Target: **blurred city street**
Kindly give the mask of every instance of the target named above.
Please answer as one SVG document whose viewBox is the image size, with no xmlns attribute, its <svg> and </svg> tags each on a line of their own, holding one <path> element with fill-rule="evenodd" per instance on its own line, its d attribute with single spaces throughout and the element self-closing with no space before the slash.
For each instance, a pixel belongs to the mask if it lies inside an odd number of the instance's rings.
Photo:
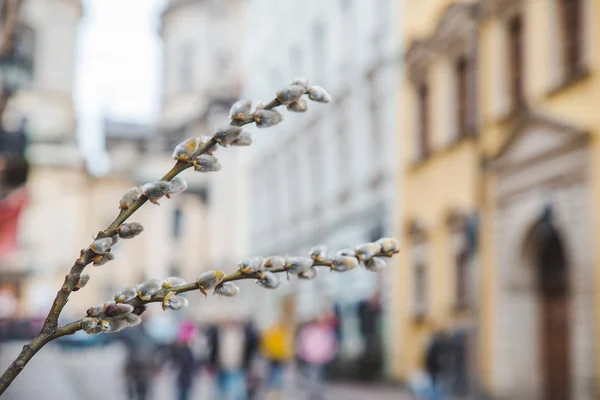
<svg viewBox="0 0 600 400">
<path fill-rule="evenodd" d="M 121 372 L 125 355 L 124 350 L 119 344 L 112 344 L 104 347 L 81 350 L 64 350 L 54 345 L 47 346 L 36 356 L 6 393 L 6 398 L 12 400 L 49 399 L 74 400 L 82 399 L 97 400 L 117 400 L 126 399 L 125 383 Z M 407 400 L 412 398 L 402 390 L 379 385 L 362 385 L 354 383 L 348 384 L 335 383 L 326 385 L 325 394 L 327 400 L 362 400 L 366 398 L 381 400 Z M 169 373 L 168 368 L 164 368 L 154 381 L 154 385 L 149 400 L 157 399 L 168 400 L 175 397 L 174 375 Z M 202 374 L 195 384 L 191 399 L 215 399 L 212 381 L 208 375 Z M 6 368 L 19 351 L 25 342 L 11 342 L 0 346 L 0 369 Z M 294 383 L 294 373 L 290 372 L 287 377 L 285 399 L 304 399 L 303 394 Z"/>
</svg>

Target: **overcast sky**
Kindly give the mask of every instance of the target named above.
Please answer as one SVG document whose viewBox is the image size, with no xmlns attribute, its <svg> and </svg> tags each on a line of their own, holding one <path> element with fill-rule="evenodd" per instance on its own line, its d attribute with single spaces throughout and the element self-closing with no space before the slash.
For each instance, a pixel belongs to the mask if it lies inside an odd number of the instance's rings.
<svg viewBox="0 0 600 400">
<path fill-rule="evenodd" d="M 74 97 L 78 121 L 78 135 L 82 148 L 88 156 L 102 149 L 102 137 L 101 120 L 104 115 L 119 119 L 138 121 L 144 123 L 155 122 L 158 115 L 161 73 L 159 23 L 160 14 L 167 0 L 83 0 L 84 11 L 80 26 L 76 54 L 76 69 Z M 95 172 L 100 173 L 107 168 L 106 157 L 100 155 L 89 161 L 97 168 Z"/>
</svg>

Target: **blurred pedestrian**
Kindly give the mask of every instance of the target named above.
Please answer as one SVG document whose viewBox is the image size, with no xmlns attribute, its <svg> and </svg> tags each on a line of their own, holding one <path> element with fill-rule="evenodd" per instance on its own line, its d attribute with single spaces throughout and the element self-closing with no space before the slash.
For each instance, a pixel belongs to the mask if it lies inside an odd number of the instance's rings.
<svg viewBox="0 0 600 400">
<path fill-rule="evenodd" d="M 149 395 L 152 380 L 158 372 L 160 360 L 157 359 L 156 344 L 152 338 L 145 329 L 143 321 L 141 325 L 122 331 L 121 339 L 125 342 L 127 353 L 125 365 L 125 375 L 127 378 L 127 390 L 129 399 L 134 400 L 146 400 Z"/>
<path fill-rule="evenodd" d="M 318 319 L 305 325 L 300 331 L 298 338 L 298 355 L 304 364 L 304 375 L 307 379 L 308 383 L 305 387 L 308 393 L 309 399 L 314 400 L 323 399 L 323 379 L 324 367 L 334 359 L 337 352 L 337 344 L 334 326 L 324 316 Z"/>
<path fill-rule="evenodd" d="M 246 338 L 244 326 L 236 321 L 227 321 L 220 326 L 214 327 L 210 330 L 209 338 L 211 345 L 211 351 L 210 364 L 214 369 L 216 373 L 217 386 L 218 394 L 217 398 L 221 400 L 245 400 L 247 396 L 246 381 L 246 377 L 244 369 L 244 360 L 246 344 Z"/>
<path fill-rule="evenodd" d="M 191 341 L 196 330 L 194 324 L 190 322 L 185 322 L 180 325 L 178 334 L 172 350 L 172 361 L 177 371 L 177 387 L 179 400 L 188 400 L 193 386 L 194 379 L 197 369 L 197 365 L 191 347 Z"/>
<path fill-rule="evenodd" d="M 452 373 L 454 361 L 454 355 L 453 346 L 449 336 L 443 330 L 434 335 L 427 349 L 425 357 L 425 365 L 431 384 L 431 400 L 441 400 L 445 399 L 449 388 L 449 377 Z"/>
<path fill-rule="evenodd" d="M 282 323 L 278 323 L 263 332 L 261 336 L 260 349 L 262 356 L 268 361 L 268 369 L 266 383 L 267 398 L 282 398 L 284 385 L 284 377 L 286 366 L 293 357 L 293 342 L 291 330 Z"/>
<path fill-rule="evenodd" d="M 259 388 L 260 380 L 255 364 L 256 355 L 258 351 L 258 334 L 252 321 L 250 320 L 245 325 L 245 341 L 244 354 L 243 367 L 246 374 L 247 398 L 250 399 L 254 399 Z"/>
</svg>

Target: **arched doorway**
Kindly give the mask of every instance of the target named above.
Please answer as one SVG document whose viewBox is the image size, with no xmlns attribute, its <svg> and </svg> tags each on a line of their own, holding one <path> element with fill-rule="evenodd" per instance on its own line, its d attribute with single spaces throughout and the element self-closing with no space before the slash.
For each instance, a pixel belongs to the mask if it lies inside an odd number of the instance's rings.
<svg viewBox="0 0 600 400">
<path fill-rule="evenodd" d="M 533 227 L 531 232 L 536 242 L 532 249 L 537 283 L 540 308 L 539 336 L 540 361 L 541 365 L 543 398 L 547 400 L 562 400 L 570 398 L 570 366 L 569 297 L 568 264 L 562 239 L 560 233 L 553 223 L 551 209 L 547 209 Z"/>
</svg>

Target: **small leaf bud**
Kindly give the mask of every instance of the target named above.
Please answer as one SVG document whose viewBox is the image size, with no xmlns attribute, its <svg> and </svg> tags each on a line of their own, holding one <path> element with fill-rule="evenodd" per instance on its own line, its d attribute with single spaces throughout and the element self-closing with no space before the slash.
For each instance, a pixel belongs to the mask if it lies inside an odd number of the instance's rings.
<svg viewBox="0 0 600 400">
<path fill-rule="evenodd" d="M 276 289 L 280 284 L 281 283 L 278 278 L 274 273 L 267 271 L 261 273 L 261 277 L 257 280 L 255 282 L 261 286 L 265 288 L 272 289 Z"/>
<path fill-rule="evenodd" d="M 173 159 L 187 162 L 191 161 L 200 144 L 200 137 L 192 137 L 185 140 L 176 146 L 173 153 Z"/>
<path fill-rule="evenodd" d="M 247 274 L 251 274 L 260 271 L 263 263 L 263 259 L 259 257 L 242 261 L 237 264 L 238 268 L 242 273 Z"/>
<path fill-rule="evenodd" d="M 355 253 L 357 257 L 358 257 L 360 261 L 365 261 L 369 260 L 381 252 L 381 245 L 378 243 L 365 243 L 355 247 Z"/>
<path fill-rule="evenodd" d="M 105 309 L 105 304 L 100 304 L 91 307 L 87 309 L 86 314 L 90 317 L 96 317 L 103 313 Z"/>
<path fill-rule="evenodd" d="M 232 106 L 230 110 L 230 119 L 235 120 L 243 120 L 250 115 L 251 111 L 251 104 L 252 104 L 250 100 L 237 100 Z"/>
<path fill-rule="evenodd" d="M 380 272 L 384 270 L 386 266 L 386 262 L 384 258 L 380 257 L 374 257 L 370 259 L 365 261 L 364 264 L 366 269 L 372 272 Z"/>
<path fill-rule="evenodd" d="M 287 105 L 286 107 L 288 111 L 295 112 L 306 112 L 308 108 L 308 105 L 306 101 L 302 99 L 299 99 Z"/>
<path fill-rule="evenodd" d="M 137 292 L 135 288 L 129 287 L 131 288 L 126 288 L 114 295 L 114 301 L 117 303 L 124 303 L 128 302 L 132 300 L 137 296 Z"/>
<path fill-rule="evenodd" d="M 291 274 L 296 275 L 307 270 L 313 265 L 313 261 L 311 258 L 303 257 L 288 257 L 286 260 L 285 270 Z"/>
<path fill-rule="evenodd" d="M 299 85 L 290 85 L 276 92 L 276 97 L 279 102 L 284 105 L 287 105 L 296 101 L 300 99 L 302 95 L 306 92 L 306 87 Z"/>
<path fill-rule="evenodd" d="M 199 275 L 196 280 L 198 287 L 202 294 L 207 295 L 206 291 L 212 289 L 222 282 L 225 276 L 224 272 L 220 270 L 214 271 L 207 271 Z"/>
<path fill-rule="evenodd" d="M 275 110 L 267 110 L 261 109 L 254 112 L 254 120 L 258 128 L 266 128 L 274 126 L 281 122 L 283 118 L 281 114 Z"/>
<path fill-rule="evenodd" d="M 228 297 L 232 297 L 236 296 L 239 292 L 240 290 L 238 286 L 234 283 L 230 282 L 224 282 L 216 287 L 214 291 L 214 294 L 216 294 Z"/>
<path fill-rule="evenodd" d="M 327 261 L 327 248 L 323 245 L 320 245 L 316 246 L 310 250 L 309 254 L 312 260 L 316 262 L 322 263 Z"/>
<path fill-rule="evenodd" d="M 100 332 L 101 330 L 98 319 L 94 317 L 86 317 L 82 319 L 82 322 L 81 326 L 83 331 L 89 334 L 95 334 Z"/>
<path fill-rule="evenodd" d="M 162 287 L 165 288 L 171 288 L 184 285 L 187 283 L 183 278 L 177 277 L 166 277 L 162 282 Z"/>
<path fill-rule="evenodd" d="M 241 135 L 242 131 L 242 127 L 228 125 L 228 126 L 220 128 L 214 133 L 213 137 L 221 146 L 226 147 L 228 146 Z"/>
<path fill-rule="evenodd" d="M 124 320 L 112 318 L 107 318 L 100 321 L 100 323 L 101 331 L 105 333 L 114 333 L 120 331 L 128 326 L 124 321 Z"/>
<path fill-rule="evenodd" d="M 105 238 L 98 239 L 94 240 L 94 241 L 90 247 L 94 253 L 99 254 L 103 254 L 108 252 L 113 244 L 113 239 L 109 237 L 105 237 Z"/>
<path fill-rule="evenodd" d="M 182 178 L 177 176 L 172 179 L 172 180 L 168 182 L 169 184 L 169 191 L 168 195 L 173 195 L 181 193 L 187 189 L 188 185 L 186 181 Z"/>
<path fill-rule="evenodd" d="M 316 102 L 324 103 L 328 103 L 331 101 L 331 97 L 322 87 L 318 86 L 310 86 L 307 90 L 309 99 Z"/>
<path fill-rule="evenodd" d="M 280 256 L 273 256 L 266 258 L 263 263 L 263 267 L 267 269 L 281 269 L 285 267 L 286 261 L 284 257 Z"/>
<path fill-rule="evenodd" d="M 297 85 L 301 86 L 305 89 L 307 89 L 309 84 L 308 80 L 306 78 L 302 77 L 296 77 L 289 83 L 292 85 Z"/>
<path fill-rule="evenodd" d="M 221 169 L 221 165 L 217 159 L 217 158 L 211 155 L 207 154 L 203 154 L 194 160 L 194 167 L 195 171 L 202 172 L 216 172 Z"/>
<path fill-rule="evenodd" d="M 246 131 L 242 131 L 242 132 L 239 137 L 232 142 L 231 145 L 234 146 L 240 147 L 245 146 L 250 146 L 252 143 L 252 137 L 250 133 Z"/>
<path fill-rule="evenodd" d="M 354 251 L 349 249 L 345 249 L 337 252 L 336 256 L 333 259 L 333 264 L 330 268 L 338 272 L 344 272 L 355 268 L 359 265 L 359 261 L 354 255 Z"/>
<path fill-rule="evenodd" d="M 150 279 L 137 285 L 137 289 L 136 287 L 138 297 L 143 300 L 146 301 L 150 300 L 152 296 L 158 292 L 162 287 L 162 282 L 157 279 Z"/>
<path fill-rule="evenodd" d="M 298 274 L 298 278 L 306 280 L 311 280 L 317 277 L 317 269 L 313 267 L 311 267 L 305 271 Z"/>
<path fill-rule="evenodd" d="M 122 195 L 122 196 L 119 202 L 119 205 L 122 210 L 127 209 L 137 201 L 141 194 L 141 191 L 139 187 L 133 187 L 129 189 Z"/>
<path fill-rule="evenodd" d="M 171 188 L 169 182 L 163 181 L 158 181 L 147 183 L 142 186 L 142 192 L 148 199 L 152 203 L 158 205 L 158 200 L 164 196 L 170 193 Z"/>
<path fill-rule="evenodd" d="M 133 305 L 122 303 L 114 303 L 106 307 L 105 311 L 106 315 L 110 317 L 121 318 L 128 314 L 132 313 L 134 309 Z"/>
<path fill-rule="evenodd" d="M 170 292 L 163 298 L 162 305 L 163 311 L 168 309 L 173 310 L 180 310 L 183 308 L 188 306 L 189 303 L 186 297 L 176 295 L 176 292 Z"/>
<path fill-rule="evenodd" d="M 100 255 L 98 255 L 92 258 L 93 264 L 95 266 L 100 266 L 106 264 L 106 263 L 115 259 L 115 255 L 110 252 Z"/>
<path fill-rule="evenodd" d="M 84 287 L 90 279 L 90 275 L 88 274 L 82 274 L 79 279 L 75 285 L 73 289 L 73 291 L 77 291 Z"/>
<path fill-rule="evenodd" d="M 140 234 L 144 229 L 140 223 L 136 222 L 132 222 L 128 223 L 124 223 L 120 225 L 117 229 L 118 236 L 123 239 L 127 239 L 132 238 Z"/>
<path fill-rule="evenodd" d="M 397 239 L 392 237 L 387 237 L 389 238 L 382 238 L 377 241 L 378 244 L 380 244 L 382 253 L 395 253 L 399 251 L 399 243 Z"/>
</svg>

